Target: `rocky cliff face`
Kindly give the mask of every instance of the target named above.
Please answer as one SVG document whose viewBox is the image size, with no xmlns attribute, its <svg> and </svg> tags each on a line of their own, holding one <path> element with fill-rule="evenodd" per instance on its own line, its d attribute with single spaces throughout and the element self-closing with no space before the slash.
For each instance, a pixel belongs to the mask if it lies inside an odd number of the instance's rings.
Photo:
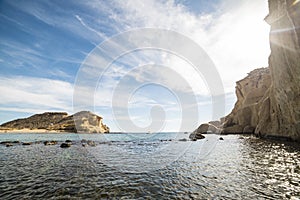
<svg viewBox="0 0 300 200">
<path fill-rule="evenodd" d="M 223 133 L 254 133 L 260 119 L 260 112 L 262 101 L 268 95 L 268 91 L 271 85 L 271 78 L 269 68 L 260 68 L 250 72 L 247 77 L 237 82 L 236 91 L 237 101 L 232 111 L 229 115 L 225 117 L 225 121 L 223 125 Z"/>
<path fill-rule="evenodd" d="M 101 133 L 109 133 L 109 128 L 101 122 L 103 118 L 88 111 L 82 111 L 70 116 L 64 112 L 48 112 L 41 114 L 37 114 L 27 118 L 14 120 L 1 125 L 0 128 L 4 130 L 10 130 L 31 129 L 45 129 L 50 131 L 73 132 Z"/>
<path fill-rule="evenodd" d="M 271 54 L 269 58 L 269 65 L 271 73 L 272 81 L 268 96 L 263 99 L 262 105 L 260 111 L 260 120 L 255 131 L 258 134 L 264 136 L 279 136 L 288 137 L 295 140 L 300 140 L 300 2 L 293 0 L 269 0 L 269 14 L 266 18 L 266 21 L 271 25 L 270 40 Z"/>
<path fill-rule="evenodd" d="M 232 112 L 227 116 L 221 126 L 217 127 L 216 133 L 220 132 L 225 133 L 254 133 L 263 137 L 284 137 L 300 141 L 300 2 L 293 0 L 269 0 L 269 14 L 265 20 L 271 25 L 270 40 L 271 54 L 269 58 L 269 68 L 265 68 L 257 69 L 249 73 L 247 77 L 237 82 L 236 93 L 238 99 Z M 195 131 L 198 133 L 203 133 L 210 132 L 215 129 L 209 122 L 208 125 L 200 127 Z"/>
</svg>

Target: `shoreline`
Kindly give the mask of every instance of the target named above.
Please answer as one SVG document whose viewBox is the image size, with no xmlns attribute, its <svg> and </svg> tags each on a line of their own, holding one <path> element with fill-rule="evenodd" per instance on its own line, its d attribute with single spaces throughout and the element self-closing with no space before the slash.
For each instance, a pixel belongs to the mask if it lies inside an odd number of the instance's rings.
<svg viewBox="0 0 300 200">
<path fill-rule="evenodd" d="M 11 129 L 9 130 L 0 130 L 0 134 L 4 134 L 9 133 L 7 134 L 14 133 L 28 133 L 26 134 L 31 133 L 70 133 L 72 132 L 67 132 L 55 130 L 39 129 Z"/>
</svg>

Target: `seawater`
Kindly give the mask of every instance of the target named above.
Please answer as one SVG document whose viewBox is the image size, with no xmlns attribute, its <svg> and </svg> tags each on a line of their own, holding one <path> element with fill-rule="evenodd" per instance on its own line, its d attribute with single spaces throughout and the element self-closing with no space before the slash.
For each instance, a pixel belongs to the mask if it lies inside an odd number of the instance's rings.
<svg viewBox="0 0 300 200">
<path fill-rule="evenodd" d="M 200 199 L 300 199 L 300 146 L 294 143 L 263 140 L 251 136 L 229 135 L 206 135 L 205 139 L 197 141 L 178 141 L 184 138 L 188 138 L 188 134 L 180 133 L 167 133 L 147 134 L 137 133 L 115 134 L 25 134 L 0 134 L 0 141 L 11 141 L 34 142 L 34 144 L 27 146 L 16 144 L 10 148 L 0 144 L 0 199 L 43 199 L 47 198 L 60 199 Z M 80 144 L 82 139 L 95 141 L 97 145 L 93 147 L 89 146 L 84 147 Z M 69 148 L 60 148 L 59 144 L 67 139 L 73 141 L 73 145 Z M 57 145 L 45 146 L 42 142 L 47 140 L 54 140 L 59 141 Z M 221 136 L 225 140 L 218 140 Z"/>
</svg>

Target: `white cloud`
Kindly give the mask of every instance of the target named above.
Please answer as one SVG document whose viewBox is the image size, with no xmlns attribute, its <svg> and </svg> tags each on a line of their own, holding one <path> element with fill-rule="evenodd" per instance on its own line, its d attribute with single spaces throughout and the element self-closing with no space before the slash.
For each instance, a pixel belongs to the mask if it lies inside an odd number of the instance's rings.
<svg viewBox="0 0 300 200">
<path fill-rule="evenodd" d="M 267 13 L 267 1 L 255 0 L 244 0 L 246 1 L 228 0 L 223 2 L 217 14 L 214 13 L 201 15 L 195 15 L 187 10 L 183 5 L 173 3 L 175 1 L 158 1 L 152 0 L 138 1 L 118 1 L 114 4 L 124 12 L 119 15 L 113 17 L 120 24 L 126 24 L 127 28 L 148 27 L 161 28 L 174 30 L 186 35 L 195 41 L 205 49 L 216 65 L 221 76 L 227 92 L 234 92 L 235 81 L 244 77 L 251 70 L 258 67 L 267 66 L 269 51 L 269 42 L 268 37 L 269 27 L 263 20 Z M 174 67 L 178 61 L 174 62 L 166 61 Z"/>
<path fill-rule="evenodd" d="M 101 2 L 95 1 L 79 2 L 86 7 L 90 13 L 80 14 L 69 12 L 65 13 L 61 8 L 55 7 L 55 12 L 60 15 L 54 15 L 49 12 L 44 12 L 46 7 L 41 7 L 35 4 L 30 6 L 13 5 L 34 16 L 47 24 L 68 30 L 94 43 L 106 39 L 105 30 L 108 26 L 119 32 L 142 27 L 160 28 L 174 30 L 187 36 L 203 47 L 215 63 L 224 84 L 226 93 L 233 93 L 235 88 L 235 82 L 243 77 L 251 70 L 258 67 L 267 66 L 269 51 L 268 33 L 269 29 L 263 19 L 267 14 L 267 1 L 255 0 L 240 1 L 236 0 L 226 0 L 221 4 L 217 13 L 209 13 L 196 15 L 180 4 L 176 4 L 172 1 L 165 1 L 145 0 L 141 1 L 130 0 L 126 1 Z M 114 86 L 118 85 L 121 78 L 127 76 L 133 78 L 140 83 L 147 82 L 157 82 L 173 90 L 190 94 L 192 89 L 199 101 L 197 106 L 210 108 L 210 99 L 198 97 L 203 94 L 207 98 L 210 94 L 203 77 L 194 71 L 190 65 L 178 57 L 159 52 L 158 54 L 137 53 L 128 55 L 111 66 L 103 77 L 105 81 L 101 87 L 94 89 L 90 83 L 79 89 L 84 97 L 93 94 L 96 100 L 93 106 L 110 108 L 113 96 Z M 0 110 L 22 111 L 26 112 L 44 110 L 60 110 L 72 112 L 73 85 L 67 82 L 48 79 L 28 77 L 0 77 L 0 91 L 2 95 L 0 101 Z M 101 63 L 106 62 L 96 54 L 85 61 L 90 67 L 83 71 L 92 80 L 97 80 L 99 70 L 103 70 L 105 66 L 96 67 Z M 170 69 L 153 67 L 149 72 L 143 68 L 132 71 L 128 66 L 136 67 L 151 63 L 164 65 Z M 153 106 L 156 102 L 151 101 L 141 94 L 135 98 L 140 100 L 137 105 Z M 188 84 L 184 84 L 168 74 L 169 69 L 176 71 Z M 40 56 L 39 52 L 26 48 L 24 53 L 33 55 L 32 63 L 37 62 L 41 64 L 42 60 L 33 60 L 33 58 Z M 115 99 L 116 103 L 129 95 L 126 91 L 117 91 L 119 99 Z M 91 16 L 96 16 L 103 13 L 109 18 L 103 22 L 103 18 L 99 17 L 91 22 Z M 210 112 L 206 110 L 200 119 L 208 121 Z M 18 51 L 7 51 L 8 54 L 15 57 L 20 56 Z M 174 124 L 178 124 L 178 120 L 172 117 L 165 120 Z M 158 101 L 170 111 L 178 111 L 172 107 L 167 107 L 169 103 L 164 104 Z M 115 43 L 112 50 L 117 50 L 122 47 Z M 56 71 L 55 74 L 59 73 L 63 76 L 69 76 L 62 71 Z M 82 103 L 89 103 L 89 99 L 81 98 Z M 232 96 L 227 99 L 231 103 Z M 109 114 L 106 118 L 113 119 Z M 73 62 L 80 63 L 75 58 Z M 131 79 L 127 84 L 133 84 Z M 166 127 L 173 127 L 168 123 Z M 121 120 L 124 116 L 118 116 Z M 193 108 L 194 104 L 189 106 Z M 45 4 L 53 4 L 49 2 Z M 189 127 L 192 129 L 197 127 Z M 106 23 L 104 28 L 103 23 Z"/>
<path fill-rule="evenodd" d="M 68 112 L 72 111 L 72 102 L 73 88 L 71 84 L 67 82 L 56 80 L 41 78 L 28 77 L 20 76 L 16 76 L 12 77 L 0 77 L 0 91 L 1 95 L 0 104 L 1 110 L 12 111 L 26 112 L 40 110 L 44 110 L 68 111 Z"/>
</svg>

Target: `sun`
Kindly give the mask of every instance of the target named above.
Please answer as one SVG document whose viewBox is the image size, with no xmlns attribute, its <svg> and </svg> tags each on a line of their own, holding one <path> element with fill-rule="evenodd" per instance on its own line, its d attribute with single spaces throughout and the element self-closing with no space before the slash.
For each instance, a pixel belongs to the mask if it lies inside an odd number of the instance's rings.
<svg viewBox="0 0 300 200">
<path fill-rule="evenodd" d="M 295 0 L 293 4 L 292 3 L 293 6 L 300 2 L 300 0 Z"/>
</svg>

